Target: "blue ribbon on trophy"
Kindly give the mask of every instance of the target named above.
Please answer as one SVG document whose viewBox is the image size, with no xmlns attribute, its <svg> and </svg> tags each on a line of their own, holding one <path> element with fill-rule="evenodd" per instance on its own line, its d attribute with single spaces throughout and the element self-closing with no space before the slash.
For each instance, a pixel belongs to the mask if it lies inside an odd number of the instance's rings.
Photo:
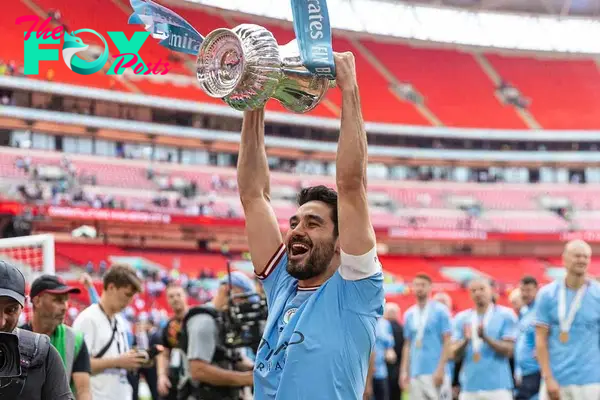
<svg viewBox="0 0 600 400">
<path fill-rule="evenodd" d="M 332 41 L 332 32 L 326 0 L 291 0 L 293 17 L 294 28 L 304 66 L 313 74 L 331 79 L 335 79 L 335 65 L 333 56 Z"/>
<path fill-rule="evenodd" d="M 130 24 L 141 24 L 145 25 L 145 30 L 150 33 L 153 38 L 160 40 L 159 44 L 172 50 L 189 54 L 196 56 L 203 41 L 204 37 L 190 24 L 184 19 L 173 11 L 150 0 L 131 0 L 130 3 L 134 11 L 127 22 Z"/>
<path fill-rule="evenodd" d="M 211 97 L 220 98 L 236 110 L 248 110 L 263 107 L 270 97 L 278 100 L 290 111 L 302 113 L 312 110 L 322 99 L 335 78 L 335 66 L 332 47 L 332 36 L 326 0 L 291 0 L 294 26 L 297 39 L 284 46 L 279 46 L 270 31 L 258 25 L 243 24 L 231 29 L 222 28 L 214 30 L 204 37 L 189 23 L 173 11 L 150 0 L 130 0 L 134 12 L 129 19 L 129 24 L 143 24 L 148 32 L 163 46 L 172 50 L 198 56 L 197 75 L 201 88 Z"/>
</svg>

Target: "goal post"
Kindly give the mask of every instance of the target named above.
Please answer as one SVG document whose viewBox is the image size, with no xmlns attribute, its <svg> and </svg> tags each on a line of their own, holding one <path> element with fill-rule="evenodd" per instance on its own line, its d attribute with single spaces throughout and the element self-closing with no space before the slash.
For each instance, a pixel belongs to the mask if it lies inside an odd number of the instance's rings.
<svg viewBox="0 0 600 400">
<path fill-rule="evenodd" d="M 54 236 L 50 234 L 35 235 L 11 238 L 0 239 L 0 259 L 10 263 L 21 269 L 26 279 L 30 282 L 38 276 L 42 274 L 55 274 L 55 255 Z"/>
</svg>

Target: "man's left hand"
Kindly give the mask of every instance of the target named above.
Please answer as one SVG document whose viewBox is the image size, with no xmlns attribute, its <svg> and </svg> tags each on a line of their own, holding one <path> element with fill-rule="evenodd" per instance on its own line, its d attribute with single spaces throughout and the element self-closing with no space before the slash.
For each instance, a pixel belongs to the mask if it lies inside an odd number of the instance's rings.
<svg viewBox="0 0 600 400">
<path fill-rule="evenodd" d="M 338 87 L 343 91 L 350 91 L 358 87 L 357 83 L 355 60 L 354 56 L 351 52 L 337 53 L 334 52 L 334 58 L 336 70 L 336 82 Z"/>
</svg>

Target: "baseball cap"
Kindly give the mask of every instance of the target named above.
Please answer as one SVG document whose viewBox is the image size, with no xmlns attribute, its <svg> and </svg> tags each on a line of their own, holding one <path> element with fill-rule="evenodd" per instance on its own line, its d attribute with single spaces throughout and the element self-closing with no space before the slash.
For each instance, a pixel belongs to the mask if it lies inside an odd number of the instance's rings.
<svg viewBox="0 0 600 400">
<path fill-rule="evenodd" d="M 3 260 L 0 260 L 0 296 L 4 296 L 12 298 L 24 306 L 25 302 L 25 289 L 26 285 L 24 276 L 18 268 Z"/>
<path fill-rule="evenodd" d="M 231 282 L 232 286 L 237 287 L 243 290 L 245 294 L 251 294 L 256 291 L 255 286 L 253 280 L 243 273 L 239 271 L 231 271 Z M 228 275 L 225 275 L 220 282 L 222 284 L 228 284 L 229 280 Z"/>
<path fill-rule="evenodd" d="M 33 298 L 43 293 L 60 294 L 68 294 L 72 293 L 77 294 L 81 293 L 80 289 L 73 287 L 67 286 L 62 279 L 56 276 L 52 275 L 43 275 L 34 280 L 31 286 L 30 294 L 30 298 Z"/>
</svg>

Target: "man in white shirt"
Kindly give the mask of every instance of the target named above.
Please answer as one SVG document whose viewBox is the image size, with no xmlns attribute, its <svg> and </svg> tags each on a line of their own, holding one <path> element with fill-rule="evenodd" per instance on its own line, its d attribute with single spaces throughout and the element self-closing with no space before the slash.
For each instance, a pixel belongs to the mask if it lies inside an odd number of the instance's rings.
<svg viewBox="0 0 600 400">
<path fill-rule="evenodd" d="M 135 370 L 147 361 L 143 354 L 129 350 L 126 328 L 122 320 L 116 315 L 129 305 L 134 295 L 141 291 L 142 284 L 134 269 L 126 265 L 114 265 L 103 277 L 103 291 L 98 304 L 93 304 L 79 314 L 73 324 L 73 328 L 83 333 L 86 344 L 90 350 L 92 375 L 91 380 L 92 400 L 129 400 L 132 396 L 132 389 L 127 379 L 127 370 Z"/>
</svg>

